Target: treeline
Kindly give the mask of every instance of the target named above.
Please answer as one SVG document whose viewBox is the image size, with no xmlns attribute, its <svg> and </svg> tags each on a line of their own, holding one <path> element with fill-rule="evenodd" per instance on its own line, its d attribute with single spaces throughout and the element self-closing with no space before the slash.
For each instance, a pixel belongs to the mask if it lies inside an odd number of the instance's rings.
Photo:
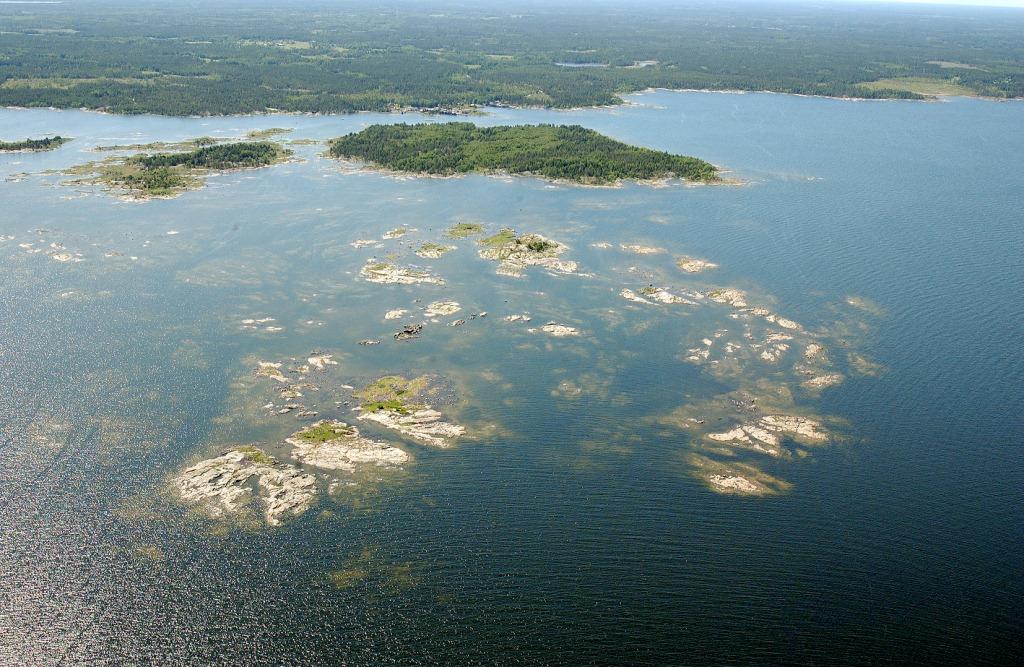
<svg viewBox="0 0 1024 667">
<path fill-rule="evenodd" d="M 0 101 L 1 105 L 79 107 L 128 113 L 221 114 L 265 111 L 338 112 L 496 104 L 565 107 L 612 104 L 624 93 L 648 87 L 759 90 L 832 96 L 917 98 L 909 91 L 868 89 L 859 84 L 882 79 L 918 76 L 949 80 L 988 96 L 1024 97 L 1024 13 L 1009 11 L 949 9 L 938 15 L 926 7 L 845 8 L 718 3 L 701 7 L 642 4 L 541 5 L 491 7 L 438 3 L 428 7 L 392 0 L 370 5 L 313 0 L 298 11 L 286 4 L 112 2 L 96 4 L 0 5 Z"/>
<path fill-rule="evenodd" d="M 359 132 L 331 140 L 328 153 L 335 157 L 356 158 L 399 171 L 445 174 L 497 171 L 592 183 L 610 183 L 621 179 L 636 180 L 669 177 L 677 177 L 695 181 L 710 181 L 718 179 L 716 167 L 702 160 L 625 144 L 581 126 L 560 126 L 550 125 L 479 127 L 471 123 L 447 123 L 443 124 L 417 124 L 373 125 Z"/>
<path fill-rule="evenodd" d="M 56 148 L 70 140 L 58 135 L 53 137 L 48 137 L 41 139 L 26 139 L 21 141 L 9 142 L 0 141 L 0 151 L 20 151 L 27 150 L 36 151 L 51 150 Z"/>
<path fill-rule="evenodd" d="M 240 142 L 236 143 L 208 146 L 187 152 L 175 153 L 162 153 L 153 155 L 133 157 L 133 161 L 147 169 L 174 167 L 219 169 L 261 167 L 271 164 L 281 156 L 283 150 L 272 142 Z"/>
</svg>

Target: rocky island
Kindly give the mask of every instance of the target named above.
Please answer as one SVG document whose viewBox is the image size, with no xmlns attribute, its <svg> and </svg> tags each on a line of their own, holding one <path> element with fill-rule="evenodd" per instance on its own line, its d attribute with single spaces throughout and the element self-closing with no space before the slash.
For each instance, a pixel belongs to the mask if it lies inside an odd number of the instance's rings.
<svg viewBox="0 0 1024 667">
<path fill-rule="evenodd" d="M 358 464 L 371 464 L 384 467 L 400 465 L 409 461 L 408 453 L 399 448 L 361 436 L 357 428 L 344 422 L 336 420 L 321 420 L 289 437 L 286 442 L 293 446 L 293 455 L 306 464 L 321 468 L 354 472 Z"/>
<path fill-rule="evenodd" d="M 410 379 L 400 376 L 383 376 L 360 390 L 353 392 L 353 396 L 361 401 L 358 419 L 370 421 L 399 433 L 417 442 L 441 448 L 451 447 L 456 439 L 465 434 L 465 427 L 443 420 L 444 415 L 425 402 L 431 393 L 430 377 L 422 376 Z"/>
<path fill-rule="evenodd" d="M 478 253 L 481 258 L 499 262 L 497 274 L 518 277 L 528 266 L 540 266 L 554 273 L 575 273 L 578 265 L 575 261 L 558 259 L 558 256 L 567 251 L 567 246 L 534 233 L 518 234 L 512 228 L 504 228 L 498 233 L 480 240 L 481 248 Z"/>
<path fill-rule="evenodd" d="M 183 501 L 198 505 L 212 518 L 224 518 L 249 508 L 256 502 L 267 525 L 278 526 L 288 517 L 301 515 L 311 507 L 317 493 L 315 478 L 293 466 L 280 462 L 256 447 L 246 446 L 229 450 L 216 457 L 202 461 L 186 469 L 171 481 Z"/>
<path fill-rule="evenodd" d="M 718 168 L 700 159 L 626 144 L 584 127 L 551 125 L 479 127 L 471 123 L 462 123 L 372 125 L 359 132 L 334 139 L 330 142 L 328 154 L 333 157 L 361 160 L 386 169 L 404 172 L 447 176 L 470 173 L 494 173 L 523 174 L 584 184 L 607 185 L 625 180 L 640 181 L 674 178 L 695 182 L 719 181 Z"/>
</svg>

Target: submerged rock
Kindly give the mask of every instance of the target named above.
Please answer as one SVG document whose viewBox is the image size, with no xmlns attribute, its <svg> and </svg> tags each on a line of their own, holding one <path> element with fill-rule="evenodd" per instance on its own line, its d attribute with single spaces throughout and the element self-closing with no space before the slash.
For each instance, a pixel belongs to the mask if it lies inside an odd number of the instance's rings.
<svg viewBox="0 0 1024 667">
<path fill-rule="evenodd" d="M 761 349 L 760 358 L 765 361 L 771 363 L 778 362 L 790 348 L 790 343 L 792 336 L 778 332 L 772 332 L 767 336 L 763 345 L 759 346 L 755 345 L 753 349 Z"/>
<path fill-rule="evenodd" d="M 285 518 L 299 516 L 309 509 L 317 494 L 315 479 L 291 465 L 280 463 L 257 448 L 243 447 L 228 451 L 217 457 L 205 460 L 188 468 L 173 479 L 172 483 L 182 500 L 199 505 L 213 518 L 220 518 L 245 510 L 255 499 L 262 507 L 264 519 L 269 526 L 279 526 Z"/>
<path fill-rule="evenodd" d="M 746 494 L 756 494 L 761 490 L 758 484 L 738 475 L 731 475 L 711 474 L 706 477 L 709 484 L 713 487 L 723 492 L 732 492 Z"/>
<path fill-rule="evenodd" d="M 758 496 L 775 495 L 793 488 L 791 484 L 768 474 L 753 465 L 732 461 L 725 462 L 697 454 L 691 454 L 686 458 L 695 476 L 702 480 L 709 489 L 718 493 L 749 496 Z"/>
<path fill-rule="evenodd" d="M 687 355 L 686 360 L 692 362 L 697 362 L 697 363 L 705 361 L 710 357 L 712 345 L 715 344 L 713 340 L 706 338 L 702 339 L 702 347 L 689 348 L 687 351 Z"/>
<path fill-rule="evenodd" d="M 827 432 L 823 430 L 820 422 L 807 418 L 798 416 L 777 414 L 775 415 L 767 415 L 761 418 L 760 423 L 764 428 L 789 435 L 795 440 L 809 444 L 825 442 L 829 436 Z"/>
<path fill-rule="evenodd" d="M 804 358 L 810 361 L 817 360 L 821 360 L 825 359 L 824 348 L 822 345 L 815 343 L 810 343 L 805 347 L 804 354 Z"/>
<path fill-rule="evenodd" d="M 255 374 L 256 377 L 266 377 L 282 383 L 289 382 L 280 369 L 282 364 L 278 362 L 259 361 Z"/>
<path fill-rule="evenodd" d="M 323 371 L 327 365 L 338 365 L 338 362 L 333 360 L 333 355 L 327 354 L 315 354 L 308 357 L 307 362 L 310 366 Z"/>
<path fill-rule="evenodd" d="M 620 244 L 620 248 L 625 251 L 632 252 L 636 254 L 643 255 L 659 254 L 665 252 L 663 248 L 633 244 Z"/>
<path fill-rule="evenodd" d="M 884 366 L 871 360 L 862 354 L 854 352 L 849 352 L 847 356 L 850 367 L 851 373 L 857 375 L 867 377 L 873 377 L 881 375 L 885 370 Z"/>
<path fill-rule="evenodd" d="M 285 441 L 293 447 L 293 457 L 307 464 L 324 469 L 354 471 L 358 465 L 373 465 L 381 467 L 394 467 L 408 462 L 410 456 L 402 449 L 361 436 L 357 428 L 344 422 L 335 420 L 322 420 L 294 434 Z"/>
</svg>

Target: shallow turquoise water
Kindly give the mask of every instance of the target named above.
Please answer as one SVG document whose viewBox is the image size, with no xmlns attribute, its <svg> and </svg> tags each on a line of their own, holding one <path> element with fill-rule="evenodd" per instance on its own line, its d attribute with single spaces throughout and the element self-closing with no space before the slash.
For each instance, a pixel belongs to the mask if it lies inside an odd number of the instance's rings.
<svg viewBox="0 0 1024 667">
<path fill-rule="evenodd" d="M 289 138 L 326 139 L 393 116 L 171 119 L 44 111 L 0 111 L 0 137 L 62 133 L 76 139 L 53 153 L 1 156 L 0 175 L 37 174 L 1 183 L 0 260 L 0 451 L 6 464 L 0 474 L 0 663 L 154 662 L 168 664 L 337 661 L 352 664 L 660 664 L 706 662 L 1014 661 L 1021 653 L 1024 431 L 1022 166 L 1024 105 L 959 99 L 940 103 L 854 102 L 781 96 L 660 92 L 637 96 L 630 107 L 567 112 L 497 110 L 476 122 L 574 122 L 631 142 L 708 158 L 747 182 L 743 187 L 580 189 L 518 178 L 397 179 L 344 171 L 311 146 L 295 148 L 305 162 L 212 178 L 206 188 L 166 201 L 130 203 L 39 173 L 95 159 L 94 145 L 244 134 L 252 128 L 295 127 Z M 460 389 L 460 418 L 500 425 L 496 437 L 467 439 L 450 451 L 408 446 L 417 460 L 400 479 L 385 478 L 358 497 L 327 501 L 280 529 L 225 532 L 160 496 L 169 474 L 234 442 L 275 442 L 296 420 L 264 423 L 231 387 L 259 359 L 298 357 L 318 348 L 338 355 L 338 378 L 358 384 L 386 372 L 439 372 Z M 644 285 L 648 274 L 669 285 L 736 286 L 810 329 L 851 326 L 840 338 L 887 369 L 878 377 L 854 377 L 816 397 L 798 393 L 800 407 L 847 421 L 841 440 L 795 461 L 752 460 L 795 486 L 779 497 L 748 499 L 716 495 L 691 475 L 683 457 L 695 447 L 688 433 L 655 422 L 672 409 L 738 386 L 681 360 L 679 355 L 721 321 L 699 312 L 634 308 L 616 295 L 620 287 Z M 447 287 L 369 285 L 356 276 L 366 258 L 434 239 L 457 219 L 535 231 L 566 242 L 588 278 L 556 277 L 535 270 L 518 280 L 496 275 L 467 239 L 433 266 Z M 383 311 L 449 296 L 487 317 L 458 328 L 432 326 L 412 344 L 392 344 Z M 580 339 L 546 339 L 500 322 L 500 315 L 525 311 L 585 330 Z M 402 225 L 418 228 L 403 245 L 356 249 L 348 244 Z M 671 257 L 685 253 L 718 262 L 716 272 L 688 279 L 672 267 Z M 17 246 L 59 242 L 85 261 L 63 264 Z M 666 254 L 643 256 L 589 247 L 596 240 L 664 246 Z M 357 585 L 338 589 L 327 574 L 355 564 L 371 573 Z M 276 334 L 241 331 L 241 319 L 270 316 L 285 330 Z M 576 399 L 551 394 L 561 381 L 603 386 Z M 853 312 L 843 301 L 854 294 L 878 305 L 875 314 Z M 743 376 L 746 383 L 778 373 L 758 368 Z M 355 345 L 367 337 L 385 339 L 378 347 Z"/>
</svg>

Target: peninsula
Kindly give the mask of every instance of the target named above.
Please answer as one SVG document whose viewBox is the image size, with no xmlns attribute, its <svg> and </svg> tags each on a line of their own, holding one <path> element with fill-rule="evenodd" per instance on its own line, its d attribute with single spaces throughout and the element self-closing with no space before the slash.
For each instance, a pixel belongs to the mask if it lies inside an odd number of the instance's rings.
<svg viewBox="0 0 1024 667">
<path fill-rule="evenodd" d="M 65 173 L 88 175 L 82 182 L 100 184 L 127 191 L 135 198 L 163 197 L 170 196 L 201 185 L 203 177 L 217 170 L 257 168 L 271 165 L 288 157 L 292 153 L 272 142 L 240 142 L 234 143 L 204 146 L 193 150 L 147 154 L 137 154 L 126 157 L 118 157 L 77 167 Z"/>
<path fill-rule="evenodd" d="M 0 152 L 35 151 L 54 150 L 71 139 L 57 135 L 53 137 L 45 137 L 41 139 L 28 139 L 10 142 L 0 141 Z"/>
<path fill-rule="evenodd" d="M 373 125 L 357 132 L 330 141 L 329 153 L 332 157 L 358 159 L 388 169 L 405 172 L 440 175 L 475 173 L 499 173 L 526 174 L 587 184 L 608 184 L 623 180 L 643 180 L 677 178 L 698 182 L 715 181 L 719 179 L 716 167 L 700 159 L 629 145 L 580 126 L 546 125 L 479 127 L 471 123 Z"/>
</svg>

